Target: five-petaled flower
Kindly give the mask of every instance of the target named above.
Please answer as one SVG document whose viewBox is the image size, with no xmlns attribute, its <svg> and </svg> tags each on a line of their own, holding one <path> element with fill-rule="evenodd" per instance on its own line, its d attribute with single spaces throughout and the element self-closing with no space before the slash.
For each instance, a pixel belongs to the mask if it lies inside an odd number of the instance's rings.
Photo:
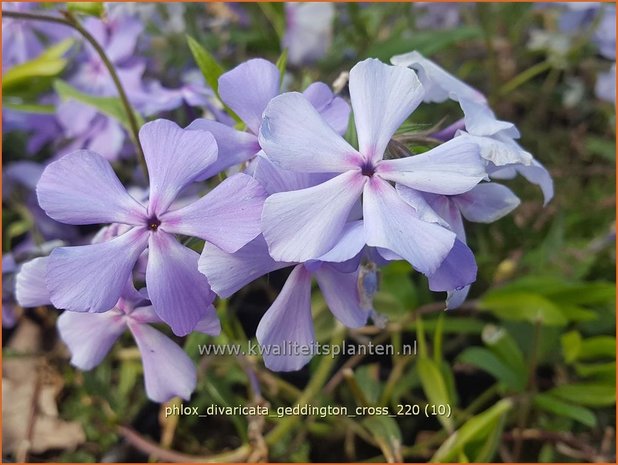
<svg viewBox="0 0 618 465">
<path fill-rule="evenodd" d="M 174 234 L 198 237 L 230 252 L 236 251 L 259 234 L 259 220 L 265 193 L 257 181 L 244 174 L 238 174 L 227 179 L 202 198 L 182 208 L 174 209 L 172 204 L 184 188 L 198 178 L 217 159 L 217 146 L 211 134 L 205 131 L 182 129 L 170 121 L 158 120 L 145 124 L 140 131 L 140 141 L 143 147 L 150 178 L 150 196 L 146 206 L 129 195 L 106 160 L 96 153 L 82 150 L 67 155 L 46 168 L 37 186 L 39 203 L 49 216 L 61 222 L 78 225 L 83 224 L 120 223 L 132 226 L 127 232 L 107 242 L 81 246 L 57 248 L 51 253 L 47 269 L 46 282 L 52 304 L 58 308 L 81 312 L 105 312 L 115 305 L 140 255 L 147 249 L 146 284 L 155 313 L 179 335 L 186 335 L 206 316 L 212 300 L 207 279 L 197 271 L 198 254 L 180 243 Z"/>
</svg>

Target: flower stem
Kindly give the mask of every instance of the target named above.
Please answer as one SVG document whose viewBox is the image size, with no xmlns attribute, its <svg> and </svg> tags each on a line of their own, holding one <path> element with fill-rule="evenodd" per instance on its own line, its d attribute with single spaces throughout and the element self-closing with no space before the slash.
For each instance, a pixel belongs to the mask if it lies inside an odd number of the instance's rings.
<svg viewBox="0 0 618 465">
<path fill-rule="evenodd" d="M 60 24 L 73 28 L 77 31 L 90 43 L 97 53 L 108 71 L 116 88 L 121 102 L 127 114 L 127 119 L 130 129 L 130 136 L 137 150 L 138 160 L 144 172 L 147 179 L 148 177 L 148 172 L 142 147 L 139 140 L 139 129 L 137 119 L 123 86 L 113 65 L 107 56 L 103 48 L 91 34 L 84 28 L 73 14 L 67 11 L 61 12 L 64 17 L 60 17 L 37 13 L 21 12 L 2 10 L 2 17 L 26 20 L 42 21 Z"/>
</svg>

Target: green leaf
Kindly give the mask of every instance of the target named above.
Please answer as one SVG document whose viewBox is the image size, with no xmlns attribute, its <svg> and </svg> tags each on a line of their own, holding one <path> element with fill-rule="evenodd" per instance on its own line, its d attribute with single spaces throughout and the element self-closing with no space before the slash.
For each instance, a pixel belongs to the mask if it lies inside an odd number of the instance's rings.
<svg viewBox="0 0 618 465">
<path fill-rule="evenodd" d="M 546 298 L 540 295 L 532 293 L 516 291 L 512 292 L 505 292 L 501 290 L 497 290 L 486 293 L 479 302 L 479 307 L 484 310 L 489 310 L 498 317 L 505 320 L 526 321 L 533 323 L 539 322 L 545 325 L 552 326 L 563 326 L 567 324 L 567 320 L 556 305 Z"/>
<path fill-rule="evenodd" d="M 32 60 L 17 65 L 9 69 L 3 74 L 2 85 L 3 96 L 16 95 L 26 87 L 31 86 L 40 87 L 41 79 L 47 78 L 48 79 L 55 77 L 63 71 L 67 63 L 63 56 L 71 47 L 74 43 L 74 39 L 66 39 L 49 48 Z"/>
<path fill-rule="evenodd" d="M 615 384 L 603 384 L 589 383 L 580 382 L 582 383 L 565 384 L 554 388 L 546 393 L 559 398 L 565 401 L 574 403 L 580 405 L 592 407 L 603 407 L 615 405 L 616 395 Z"/>
<path fill-rule="evenodd" d="M 592 411 L 584 407 L 565 402 L 557 397 L 545 393 L 541 394 L 536 394 L 533 399 L 534 404 L 541 409 L 554 414 L 572 419 L 590 427 L 596 426 L 596 417 Z"/>
<path fill-rule="evenodd" d="M 27 113 L 40 114 L 54 114 L 56 110 L 55 105 L 46 105 L 35 103 L 19 103 L 8 101 L 3 101 L 4 108 L 8 108 L 15 111 Z"/>
<path fill-rule="evenodd" d="M 421 356 L 417 360 L 417 369 L 425 395 L 430 403 L 438 405 L 446 405 L 450 404 L 447 385 L 442 375 L 440 368 L 432 359 Z M 454 424 L 451 416 L 440 415 L 436 417 L 448 432 L 452 432 Z"/>
<path fill-rule="evenodd" d="M 105 11 L 104 8 L 104 4 L 101 2 L 67 2 L 67 8 L 70 12 L 99 18 L 102 17 Z"/>
<path fill-rule="evenodd" d="M 614 383 L 616 378 L 616 362 L 607 362 L 605 363 L 587 363 L 589 364 L 577 363 L 574 364 L 575 371 L 579 377 L 610 383 Z"/>
<path fill-rule="evenodd" d="M 280 74 L 280 86 L 284 85 L 283 84 L 283 80 L 286 70 L 287 61 L 288 55 L 288 50 L 286 47 L 282 52 L 278 59 L 277 58 L 276 65 Z"/>
<path fill-rule="evenodd" d="M 458 461 L 462 455 L 468 457 L 465 448 L 474 443 L 485 440 L 497 429 L 501 430 L 506 413 L 513 407 L 513 401 L 509 399 L 502 399 L 493 406 L 485 411 L 471 418 L 467 421 L 442 444 L 431 459 L 431 462 L 449 462 Z M 484 451 L 485 455 L 489 455 L 488 451 Z"/>
<path fill-rule="evenodd" d="M 582 344 L 582 339 L 581 334 L 577 331 L 571 331 L 566 333 L 561 336 L 561 342 L 562 350 L 564 358 L 567 363 L 571 363 L 578 359 Z"/>
<path fill-rule="evenodd" d="M 193 38 L 187 34 L 187 42 L 191 52 L 196 62 L 206 81 L 219 98 L 218 87 L 218 80 L 225 70 L 212 55 Z"/>
<path fill-rule="evenodd" d="M 64 81 L 60 80 L 54 81 L 54 87 L 59 96 L 64 100 L 72 99 L 94 108 L 100 112 L 115 119 L 119 122 L 129 131 L 132 131 L 125 108 L 118 97 L 98 97 L 86 94 L 76 89 Z M 135 113 L 136 118 L 139 126 L 143 125 L 143 120 L 139 114 Z"/>
<path fill-rule="evenodd" d="M 616 353 L 616 338 L 612 336 L 595 336 L 583 340 L 581 346 L 578 359 L 581 360 L 588 360 L 600 358 L 608 358 L 615 359 Z"/>
<path fill-rule="evenodd" d="M 387 416 L 379 415 L 377 416 L 371 416 L 366 418 L 362 421 L 362 425 L 368 430 L 380 448 L 386 459 L 389 463 L 402 462 L 401 454 L 402 436 L 398 425 L 394 419 Z"/>
<path fill-rule="evenodd" d="M 512 367 L 508 365 L 495 354 L 488 349 L 477 347 L 470 347 L 465 350 L 459 355 L 458 360 L 464 363 L 472 365 L 490 374 L 499 381 L 507 386 L 512 390 L 519 392 L 523 391 L 526 383 L 525 371 L 523 374 Z"/>
<path fill-rule="evenodd" d="M 510 367 L 521 377 L 525 379 L 527 372 L 526 364 L 521 350 L 515 341 L 507 331 L 503 328 L 499 328 L 493 325 L 487 325 L 484 329 L 482 335 L 483 341 L 491 351 Z"/>
</svg>

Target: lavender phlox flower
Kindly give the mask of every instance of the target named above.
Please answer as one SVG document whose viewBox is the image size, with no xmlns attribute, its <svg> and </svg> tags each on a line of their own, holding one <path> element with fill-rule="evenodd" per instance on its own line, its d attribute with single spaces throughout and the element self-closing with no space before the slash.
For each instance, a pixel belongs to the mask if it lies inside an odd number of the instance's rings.
<svg viewBox="0 0 618 465">
<path fill-rule="evenodd" d="M 190 124 L 186 129 L 200 129 L 212 132 L 219 147 L 219 158 L 203 176 L 208 177 L 233 166 L 253 159 L 261 150 L 257 136 L 262 122 L 262 115 L 269 101 L 280 93 L 280 73 L 275 65 L 263 59 L 250 59 L 220 76 L 218 83 L 218 90 L 222 101 L 237 114 L 247 127 L 247 132 L 237 130 L 219 122 L 205 119 L 199 119 Z M 331 126 L 341 135 L 347 130 L 350 108 L 343 99 L 335 96 L 329 87 L 325 83 L 317 82 L 312 84 L 304 91 L 305 95 Z"/>
<path fill-rule="evenodd" d="M 67 37 L 71 34 L 71 29 L 60 25 L 7 17 L 2 17 L 2 63 L 3 73 L 13 66 L 32 60 L 44 51 L 47 42 L 55 42 Z M 3 9 L 19 12 L 31 12 L 37 9 L 38 4 L 34 2 L 2 2 Z"/>
<path fill-rule="evenodd" d="M 419 78 L 427 90 L 424 101 L 439 103 L 450 99 L 458 102 L 464 114 L 463 122 L 465 129 L 457 131 L 455 135 L 480 145 L 481 155 L 488 163 L 488 173 L 497 179 L 506 179 L 520 174 L 532 183 L 539 185 L 544 195 L 544 203 L 547 204 L 553 196 L 553 182 L 549 173 L 541 163 L 515 141 L 520 137 L 519 129 L 512 123 L 499 120 L 489 106 L 484 95 L 448 72 L 432 61 L 422 56 L 419 52 L 415 51 L 394 57 L 390 60 L 394 65 L 409 67 L 418 71 Z"/>
<path fill-rule="evenodd" d="M 389 250 L 411 263 L 420 272 L 432 275 L 454 245 L 455 234 L 441 225 L 423 219 L 419 211 L 402 200 L 390 182 L 399 183 L 423 192 L 453 195 L 469 191 L 486 176 L 478 145 L 457 138 L 420 155 L 390 160 L 383 159 L 386 148 L 394 133 L 424 98 L 423 87 L 414 71 L 401 66 L 388 66 L 374 59 L 369 59 L 355 65 L 350 72 L 349 86 L 360 150 L 354 149 L 330 127 L 302 94 L 288 93 L 274 98 L 267 107 L 260 132 L 260 143 L 267 157 L 280 168 L 297 172 L 334 173 L 335 177 L 310 188 L 273 194 L 266 200 L 262 217 L 262 232 L 274 259 L 280 261 L 304 262 L 320 257 L 336 245 L 353 209 L 362 197 L 364 241 L 367 245 Z"/>
<path fill-rule="evenodd" d="M 464 219 L 472 222 L 489 223 L 496 221 L 510 213 L 520 204 L 520 200 L 511 190 L 504 186 L 496 183 L 480 183 L 468 192 L 462 194 L 449 196 L 426 193 L 422 193 L 401 185 L 396 186 L 403 199 L 413 205 L 419 205 L 419 195 L 427 202 L 426 207 L 446 221 L 452 231 L 456 233 L 457 237 L 455 245 L 436 272 L 428 276 L 429 288 L 434 291 L 447 290 L 447 309 L 457 308 L 463 303 L 470 289 L 470 284 L 448 288 L 452 284 L 458 282 L 465 282 L 466 276 L 472 269 L 476 278 L 476 265 L 473 253 L 466 244 L 466 235 L 464 227 Z"/>
<path fill-rule="evenodd" d="M 322 2 L 318 3 L 288 2 L 284 4 L 286 25 L 285 33 L 282 43 L 282 47 L 288 50 L 288 62 L 293 65 L 301 65 L 314 62 L 322 58 L 326 53 L 332 42 L 333 28 L 333 21 L 336 9 L 332 3 Z"/>
<path fill-rule="evenodd" d="M 58 329 L 60 336 L 71 352 L 71 363 L 79 369 L 89 371 L 101 363 L 119 337 L 128 329 L 136 342 L 142 358 L 146 391 L 147 396 L 152 400 L 158 402 L 165 402 L 177 396 L 188 400 L 196 385 L 196 369 L 189 357 L 179 346 L 166 336 L 150 325 L 162 322 L 148 301 L 148 296 L 136 290 L 131 283 L 127 283 L 119 300 L 113 307 L 102 313 L 82 313 L 66 311 L 58 318 Z M 41 257 L 24 264 L 17 278 L 17 295 L 20 306 L 29 307 L 51 304 L 45 285 L 49 257 Z M 219 334 L 220 327 L 217 319 L 208 318 L 198 323 L 195 330 L 213 335 Z M 209 313 L 214 313 L 214 308 L 210 307 Z"/>
<path fill-rule="evenodd" d="M 303 353 L 274 354 L 265 350 L 263 354 L 266 367 L 278 371 L 298 370 L 310 360 L 312 344 L 315 340 L 311 310 L 310 298 L 312 278 L 315 278 L 329 308 L 335 317 L 346 326 L 355 328 L 364 325 L 373 307 L 373 298 L 378 286 L 371 286 L 371 273 L 366 271 L 361 278 L 361 259 L 371 257 L 363 251 L 362 221 L 348 223 L 340 241 L 333 249 L 319 259 L 300 263 L 275 261 L 270 255 L 264 238 L 260 235 L 235 253 L 228 253 L 213 245 L 206 244 L 199 261 L 199 269 L 208 279 L 213 291 L 222 298 L 227 298 L 254 280 L 276 270 L 288 267 L 294 267 L 283 288 L 260 322 L 256 334 L 259 343 L 272 349 L 276 346 L 282 348 L 289 344 L 297 344 L 307 347 Z M 325 178 L 324 174 L 298 173 L 279 169 L 261 155 L 257 160 L 254 177 L 263 183 L 269 194 L 304 188 L 321 183 Z"/>
<path fill-rule="evenodd" d="M 107 242 L 77 247 L 57 248 L 50 256 L 46 282 L 52 303 L 58 308 L 75 311 L 104 312 L 116 303 L 140 255 L 148 248 L 146 282 L 155 313 L 179 335 L 188 334 L 205 315 L 212 300 L 207 280 L 197 270 L 198 254 L 177 241 L 175 234 L 198 237 L 214 244 L 229 252 L 234 252 L 259 234 L 259 220 L 265 194 L 258 182 L 243 174 L 233 175 L 196 202 L 176 210 L 169 208 L 181 191 L 204 173 L 217 158 L 217 146 L 211 134 L 205 131 L 182 129 L 170 121 L 158 120 L 143 125 L 139 135 L 149 172 L 150 194 L 147 206 L 140 203 L 128 194 L 105 159 L 96 153 L 83 150 L 65 156 L 47 167 L 37 187 L 39 203 L 49 216 L 64 223 L 80 224 L 122 223 L 132 226 L 127 232 Z"/>
</svg>

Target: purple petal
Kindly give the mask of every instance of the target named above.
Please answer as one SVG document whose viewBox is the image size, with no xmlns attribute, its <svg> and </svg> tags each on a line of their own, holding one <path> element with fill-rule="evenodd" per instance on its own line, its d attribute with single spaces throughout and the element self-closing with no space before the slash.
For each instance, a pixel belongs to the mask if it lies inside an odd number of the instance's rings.
<svg viewBox="0 0 618 465">
<path fill-rule="evenodd" d="M 135 228 L 111 241 L 82 246 L 56 248 L 51 254 L 48 261 L 46 279 L 51 301 L 56 308 L 81 312 L 104 312 L 114 307 L 121 295 L 130 276 L 135 263 L 146 246 L 148 236 L 142 228 Z"/>
<path fill-rule="evenodd" d="M 375 162 L 382 159 L 387 145 L 395 132 L 422 101 L 424 93 L 423 88 L 415 72 L 403 67 L 391 66 L 385 64 L 376 59 L 367 59 L 353 66 L 350 72 L 349 88 L 359 144 L 359 150 L 368 161 Z"/>
<path fill-rule="evenodd" d="M 23 264 L 16 276 L 15 293 L 15 297 L 20 306 L 28 308 L 49 305 L 51 304 L 49 293 L 46 286 L 46 279 L 47 265 L 49 257 L 39 257 Z"/>
<path fill-rule="evenodd" d="M 195 326 L 194 331 L 214 336 L 220 335 L 221 331 L 221 324 L 215 309 L 213 305 L 210 305 L 206 313 L 206 316 L 199 321 Z"/>
<path fill-rule="evenodd" d="M 351 109 L 347 102 L 343 99 L 335 96 L 329 86 L 321 82 L 315 82 L 308 86 L 303 93 L 303 94 L 320 114 L 325 121 L 339 134 L 342 135 L 347 131 Z"/>
<path fill-rule="evenodd" d="M 257 340 L 263 348 L 263 357 L 266 367 L 274 371 L 295 371 L 307 364 L 312 357 L 312 351 L 315 338 L 311 310 L 311 274 L 300 264 L 293 269 L 284 286 L 276 299 L 260 321 L 256 333 Z"/>
<path fill-rule="evenodd" d="M 553 198 L 554 194 L 553 180 L 552 180 L 551 176 L 547 170 L 541 163 L 536 160 L 533 160 L 531 166 L 516 166 L 516 170 L 526 179 L 530 182 L 539 186 L 543 192 L 544 198 L 544 206 Z"/>
<path fill-rule="evenodd" d="M 456 234 L 457 238 L 465 243 L 466 241 L 466 235 L 462 216 L 458 206 L 454 201 L 452 197 L 442 195 L 430 194 L 424 194 L 424 196 L 431 207 L 437 214 L 447 222 L 449 228 Z"/>
<path fill-rule="evenodd" d="M 107 159 L 112 161 L 118 159 L 124 145 L 126 139 L 125 132 L 121 125 L 115 120 L 109 117 L 101 118 L 100 128 L 92 134 L 88 145 L 88 149 L 101 154 Z"/>
<path fill-rule="evenodd" d="M 482 158 L 498 166 L 513 164 L 521 164 L 528 165 L 532 163 L 533 157 L 530 153 L 526 151 L 512 139 L 508 137 L 499 134 L 493 137 L 484 137 L 471 135 L 461 131 L 456 138 L 464 141 L 468 141 L 477 144 L 480 148 L 480 154 Z"/>
<path fill-rule="evenodd" d="M 331 266 L 325 264 L 320 269 L 315 272 L 315 277 L 326 302 L 333 315 L 344 325 L 351 328 L 357 328 L 365 325 L 369 316 L 369 309 L 362 309 L 358 291 L 358 280 L 359 276 L 358 272 L 346 273 L 339 272 Z"/>
<path fill-rule="evenodd" d="M 204 119 L 197 119 L 186 128 L 191 130 L 196 129 L 210 132 L 214 137 L 218 147 L 218 155 L 217 160 L 204 171 L 197 179 L 199 181 L 207 179 L 233 166 L 244 162 L 252 158 L 261 150 L 256 136 L 250 133 L 238 131 L 224 124 L 215 121 Z"/>
<path fill-rule="evenodd" d="M 473 253 L 467 245 L 460 240 L 456 240 L 450 252 L 434 273 L 428 276 L 429 288 L 433 291 L 450 291 L 463 288 L 476 280 L 477 267 Z"/>
<path fill-rule="evenodd" d="M 199 256 L 196 252 L 180 244 L 172 235 L 160 230 L 150 235 L 149 244 L 149 256 L 146 274 L 146 280 L 149 296 L 157 315 L 170 326 L 176 335 L 183 336 L 191 332 L 199 321 L 205 316 L 212 301 L 209 285 L 205 277 L 198 271 L 197 264 Z"/>
<path fill-rule="evenodd" d="M 333 248 L 318 258 L 319 261 L 324 262 L 329 262 L 340 263 L 351 259 L 358 255 L 365 245 L 366 243 L 364 227 L 362 219 L 357 221 L 350 222 L 345 225 L 340 237 Z"/>
<path fill-rule="evenodd" d="M 60 336 L 71 352 L 71 364 L 83 370 L 89 370 L 100 364 L 115 342 L 122 334 L 126 328 L 125 316 L 116 309 L 103 313 L 81 313 L 66 311 L 58 318 L 57 325 Z"/>
<path fill-rule="evenodd" d="M 251 59 L 239 65 L 233 69 L 221 75 L 218 82 L 218 91 L 221 98 L 247 125 L 254 134 L 258 133 L 262 119 L 262 115 L 269 101 L 279 93 L 280 74 L 278 69 L 274 64 L 262 59 Z"/>
<path fill-rule="evenodd" d="M 217 159 L 217 146 L 213 136 L 208 132 L 197 130 L 183 130 L 171 121 L 160 119 L 145 124 L 140 130 L 139 135 L 148 167 L 150 182 L 150 200 L 148 210 L 149 214 L 163 214 L 183 188 L 198 178 Z"/>
<path fill-rule="evenodd" d="M 465 301 L 468 295 L 471 286 L 466 286 L 459 290 L 453 290 L 447 292 L 447 297 L 446 302 L 447 310 L 451 309 L 455 309 L 461 306 Z"/>
<path fill-rule="evenodd" d="M 416 51 L 392 57 L 390 62 L 395 65 L 409 67 L 417 71 L 420 80 L 425 90 L 424 102 L 443 102 L 449 98 L 455 100 L 465 99 L 476 102 L 485 103 L 486 99 L 481 93 L 448 72 L 431 60 L 424 57 Z"/>
<path fill-rule="evenodd" d="M 366 178 L 357 171 L 352 171 L 340 175 L 328 181 L 313 187 L 296 191 L 272 194 L 265 202 L 262 217 L 262 231 L 265 239 L 269 246 L 270 254 L 275 260 L 300 263 L 320 256 L 329 251 L 336 243 L 348 219 L 349 214 L 360 197 Z"/>
<path fill-rule="evenodd" d="M 260 235 L 233 254 L 225 252 L 213 245 L 206 243 L 198 263 L 199 271 L 205 275 L 213 291 L 222 298 L 227 298 L 249 283 L 262 276 L 276 270 L 291 265 L 284 262 L 277 262 L 270 257 L 265 239 Z"/>
<path fill-rule="evenodd" d="M 114 222 L 137 225 L 141 225 L 146 217 L 146 209 L 129 195 L 117 177 L 109 163 L 101 156 L 93 152 L 81 150 L 67 155 L 47 166 L 37 185 L 37 193 L 39 204 L 51 218 L 64 223 L 79 225 L 88 224 L 110 223 Z"/>
<path fill-rule="evenodd" d="M 513 123 L 502 121 L 497 119 L 494 113 L 486 103 L 480 103 L 461 98 L 459 102 L 465 116 L 465 129 L 471 134 L 477 136 L 492 136 L 499 133 L 510 138 L 520 138 L 520 133 Z"/>
<path fill-rule="evenodd" d="M 392 250 L 413 265 L 415 269 L 426 275 L 432 274 L 439 266 L 452 248 L 455 238 L 455 234 L 440 226 L 420 220 L 416 216 L 416 211 L 399 197 L 393 187 L 386 182 L 374 176 L 365 186 L 363 197 L 365 231 L 368 245 Z"/>
<path fill-rule="evenodd" d="M 402 185 L 398 184 L 395 186 L 400 198 L 415 209 L 417 218 L 430 223 L 436 223 L 448 228 L 449 226 L 448 221 L 438 214 L 429 203 L 427 199 L 428 194 L 423 193 Z M 441 196 L 436 196 L 437 197 L 443 197 Z"/>
<path fill-rule="evenodd" d="M 129 326 L 142 356 L 146 394 L 152 400 L 158 402 L 165 402 L 177 396 L 188 401 L 196 385 L 197 376 L 194 364 L 185 352 L 175 343 L 162 333 L 147 325 L 129 321 Z"/>
<path fill-rule="evenodd" d="M 427 152 L 417 155 L 399 159 L 381 161 L 376 168 L 376 173 L 382 178 L 420 191 L 434 193 L 453 195 L 462 193 L 470 190 L 487 176 L 482 159 L 480 158 L 478 145 L 455 138 Z"/>
<path fill-rule="evenodd" d="M 362 156 L 353 148 L 325 121 L 311 104 L 301 93 L 292 92 L 275 97 L 268 105 L 264 113 L 264 120 L 260 130 L 259 138 L 260 144 L 267 156 L 273 163 L 281 168 L 294 171 L 320 173 L 336 173 L 358 168 L 362 163 Z"/>
<path fill-rule="evenodd" d="M 264 188 L 268 194 L 298 190 L 303 189 L 317 185 L 330 179 L 335 176 L 332 174 L 306 173 L 286 170 L 280 168 L 275 165 L 262 153 L 254 159 L 254 167 L 253 176 Z"/>
<path fill-rule="evenodd" d="M 266 194 L 260 184 L 248 175 L 238 173 L 224 181 L 209 193 L 197 201 L 181 209 L 169 212 L 161 216 L 161 228 L 168 232 L 199 237 L 216 245 L 227 252 L 235 252 L 257 236 L 260 232 L 260 220 L 264 201 Z"/>
<path fill-rule="evenodd" d="M 509 189 L 501 184 L 491 183 L 483 183 L 478 185 L 468 192 L 458 196 L 453 197 L 453 201 L 456 203 L 464 217 L 469 221 L 475 222 L 488 223 L 494 222 L 508 214 L 516 208 L 520 203 L 519 198 Z"/>
</svg>

